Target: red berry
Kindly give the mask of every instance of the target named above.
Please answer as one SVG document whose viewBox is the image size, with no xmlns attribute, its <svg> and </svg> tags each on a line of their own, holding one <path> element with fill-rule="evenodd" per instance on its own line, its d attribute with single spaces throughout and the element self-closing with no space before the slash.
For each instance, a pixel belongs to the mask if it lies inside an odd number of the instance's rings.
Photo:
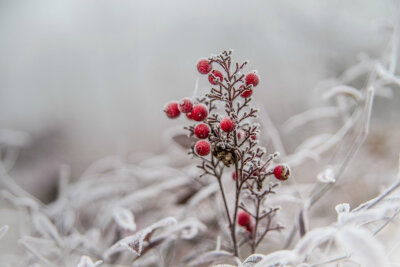
<svg viewBox="0 0 400 267">
<path fill-rule="evenodd" d="M 210 132 L 210 128 L 207 124 L 203 123 L 201 123 L 197 125 L 194 130 L 194 134 L 200 139 L 204 139 L 207 138 Z"/>
<path fill-rule="evenodd" d="M 220 81 L 221 83 L 223 79 L 223 75 L 222 72 L 221 72 L 217 70 L 214 70 L 210 73 L 213 73 L 208 76 L 208 78 L 209 82 L 214 85 L 218 84 L 214 81 L 214 76 L 215 78 L 215 79 Z"/>
<path fill-rule="evenodd" d="M 274 172 L 275 177 L 279 180 L 287 180 L 289 178 L 290 174 L 290 168 L 288 166 L 284 165 L 279 165 L 275 167 L 273 172 Z"/>
<path fill-rule="evenodd" d="M 187 119 L 192 120 L 193 120 L 192 114 L 193 113 L 189 112 L 185 114 L 187 118 Z"/>
<path fill-rule="evenodd" d="M 211 149 L 211 146 L 209 142 L 205 140 L 199 140 L 195 145 L 195 150 L 197 155 L 201 156 L 205 156 L 209 154 Z"/>
<path fill-rule="evenodd" d="M 244 134 L 240 131 L 237 132 L 237 137 L 239 140 L 242 139 L 243 135 Z"/>
<path fill-rule="evenodd" d="M 252 89 L 248 89 L 244 91 L 243 92 L 241 95 L 241 97 L 246 98 L 250 97 L 252 95 L 253 91 Z"/>
<path fill-rule="evenodd" d="M 199 73 L 203 74 L 207 74 L 211 71 L 212 67 L 208 59 L 200 59 L 197 64 L 197 69 L 199 72 Z"/>
<path fill-rule="evenodd" d="M 191 112 L 191 113 L 193 120 L 198 121 L 202 121 L 208 116 L 208 112 L 207 107 L 203 104 L 196 104 L 193 108 Z"/>
<path fill-rule="evenodd" d="M 245 78 L 245 81 L 246 85 L 252 84 L 254 88 L 255 87 L 257 86 L 259 82 L 259 78 L 257 74 L 253 72 L 252 73 L 248 73 Z"/>
<path fill-rule="evenodd" d="M 236 179 L 236 172 L 235 169 L 232 173 L 232 178 L 234 182 Z M 240 177 L 240 170 L 238 170 L 238 173 Z"/>
<path fill-rule="evenodd" d="M 237 220 L 239 225 L 245 227 L 249 227 L 251 224 L 251 216 L 246 212 L 242 210 L 241 211 L 240 210 L 238 214 L 238 218 Z"/>
<path fill-rule="evenodd" d="M 179 111 L 183 113 L 187 113 L 191 112 L 193 107 L 193 103 L 191 99 L 187 98 L 183 98 L 179 103 L 178 105 Z"/>
<path fill-rule="evenodd" d="M 220 123 L 220 126 L 222 130 L 226 132 L 230 132 L 234 130 L 236 126 L 234 122 L 230 119 L 232 118 L 227 117 L 223 119 L 222 119 Z"/>
<path fill-rule="evenodd" d="M 253 140 L 257 140 L 258 139 L 258 135 L 257 134 L 253 134 L 249 137 Z"/>
<path fill-rule="evenodd" d="M 250 223 L 250 225 L 248 225 L 245 227 L 247 232 L 249 232 L 251 234 L 253 231 L 253 227 Z"/>
<path fill-rule="evenodd" d="M 174 101 L 167 103 L 164 109 L 164 111 L 168 117 L 169 118 L 173 119 L 179 117 L 180 113 L 180 112 L 178 108 L 178 102 Z"/>
</svg>

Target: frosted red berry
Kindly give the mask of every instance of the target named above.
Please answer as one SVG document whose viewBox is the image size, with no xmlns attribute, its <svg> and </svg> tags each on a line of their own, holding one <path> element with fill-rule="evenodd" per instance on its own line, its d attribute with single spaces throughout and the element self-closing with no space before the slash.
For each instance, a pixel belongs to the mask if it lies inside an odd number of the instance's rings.
<svg viewBox="0 0 400 267">
<path fill-rule="evenodd" d="M 241 140 L 243 136 L 243 135 L 242 131 L 237 131 L 237 136 L 238 140 Z"/>
<path fill-rule="evenodd" d="M 251 224 L 251 216 L 246 212 L 242 210 L 240 211 L 239 211 L 237 219 L 238 225 L 245 227 L 249 227 Z"/>
<path fill-rule="evenodd" d="M 208 77 L 209 82 L 214 85 L 215 85 L 218 83 L 214 81 L 214 76 L 215 78 L 215 79 L 220 81 L 221 83 L 223 79 L 223 75 L 222 72 L 221 72 L 217 70 L 213 70 L 209 76 Z"/>
<path fill-rule="evenodd" d="M 182 98 L 178 105 L 179 111 L 183 113 L 187 113 L 191 112 L 193 107 L 193 103 L 191 99 L 187 98 L 183 98 L 183 100 Z"/>
<path fill-rule="evenodd" d="M 236 179 L 236 172 L 235 169 L 232 173 L 232 178 L 234 182 Z M 239 173 L 241 173 L 239 169 L 238 172 L 239 177 L 241 174 Z"/>
<path fill-rule="evenodd" d="M 207 74 L 211 71 L 212 67 L 211 64 L 208 59 L 200 59 L 197 64 L 197 69 L 199 72 L 199 73 L 203 74 Z"/>
<path fill-rule="evenodd" d="M 234 130 L 236 125 L 235 124 L 232 120 L 231 118 L 227 117 L 223 119 L 222 119 L 220 123 L 220 128 L 225 132 L 230 132 Z"/>
<path fill-rule="evenodd" d="M 194 132 L 195 136 L 200 139 L 204 139 L 207 138 L 210 132 L 210 128 L 207 124 L 203 123 L 200 123 L 195 127 Z"/>
<path fill-rule="evenodd" d="M 241 93 L 241 97 L 246 98 L 251 97 L 253 92 L 253 91 L 252 89 L 248 89 L 246 90 Z"/>
<path fill-rule="evenodd" d="M 250 84 L 254 86 L 252 87 L 256 87 L 257 86 L 259 82 L 259 78 L 257 74 L 253 72 L 252 73 L 248 73 L 245 78 L 245 81 L 246 85 L 250 85 Z"/>
<path fill-rule="evenodd" d="M 253 140 L 257 140 L 258 139 L 258 135 L 257 134 L 253 134 L 249 137 Z"/>
<path fill-rule="evenodd" d="M 193 120 L 198 121 L 202 121 L 208 116 L 208 112 L 207 107 L 203 104 L 195 104 L 191 112 L 191 117 L 192 115 Z"/>
<path fill-rule="evenodd" d="M 251 225 L 249 225 L 245 227 L 246 231 L 250 233 L 250 235 L 253 231 L 253 225 L 249 224 Z"/>
<path fill-rule="evenodd" d="M 189 112 L 185 114 L 187 118 L 187 119 L 192 120 L 193 120 L 193 117 L 191 112 Z"/>
<path fill-rule="evenodd" d="M 179 117 L 180 113 L 179 109 L 178 108 L 178 103 L 177 101 L 173 101 L 171 102 L 170 102 L 165 105 L 164 112 L 166 113 L 167 117 L 173 119 Z"/>
<path fill-rule="evenodd" d="M 209 142 L 205 140 L 199 140 L 195 145 L 195 151 L 197 155 L 201 156 L 205 156 L 209 154 L 211 149 L 211 146 Z"/>
<path fill-rule="evenodd" d="M 279 165 L 274 168 L 273 172 L 275 176 L 278 180 L 287 180 L 290 176 L 290 168 L 288 166 L 284 165 Z"/>
</svg>

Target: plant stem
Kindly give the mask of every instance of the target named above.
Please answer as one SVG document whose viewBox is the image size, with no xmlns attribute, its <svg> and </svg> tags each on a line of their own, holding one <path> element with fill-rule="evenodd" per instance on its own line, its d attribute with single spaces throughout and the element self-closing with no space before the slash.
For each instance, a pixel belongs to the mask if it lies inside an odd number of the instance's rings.
<svg viewBox="0 0 400 267">
<path fill-rule="evenodd" d="M 256 211 L 256 215 L 255 219 L 256 221 L 254 229 L 253 236 L 252 249 L 251 247 L 252 253 L 255 253 L 256 247 L 257 229 L 258 231 L 259 216 L 260 202 L 261 202 L 259 198 L 257 197 Z"/>
<path fill-rule="evenodd" d="M 227 216 L 228 220 L 228 221 L 230 228 L 232 227 L 232 223 L 229 210 L 227 203 L 226 197 L 223 187 L 221 179 L 221 177 L 217 177 L 218 182 L 220 189 L 223 201 Z"/>
</svg>

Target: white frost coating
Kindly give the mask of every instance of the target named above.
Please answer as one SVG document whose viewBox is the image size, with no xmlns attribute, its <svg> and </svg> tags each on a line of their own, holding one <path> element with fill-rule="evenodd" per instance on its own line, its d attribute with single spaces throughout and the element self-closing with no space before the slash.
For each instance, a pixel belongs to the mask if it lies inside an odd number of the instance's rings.
<svg viewBox="0 0 400 267">
<path fill-rule="evenodd" d="M 104 261 L 99 260 L 94 263 L 93 262 L 91 258 L 87 256 L 82 256 L 77 266 L 78 267 L 95 267 L 101 264 Z"/>
<path fill-rule="evenodd" d="M 359 101 L 363 99 L 363 95 L 362 94 L 359 90 L 353 87 L 345 85 L 339 85 L 341 86 L 336 86 L 332 88 L 323 94 L 322 98 L 323 100 L 327 100 L 335 96 L 340 95 L 344 95 L 349 96 L 353 98 L 357 101 Z"/>
<path fill-rule="evenodd" d="M 30 135 L 24 132 L 7 129 L 1 129 L 0 132 L 0 144 L 1 144 L 13 147 L 23 147 L 28 146 L 31 142 L 32 139 Z"/>
<path fill-rule="evenodd" d="M 254 267 L 262 267 L 283 266 L 297 263 L 299 261 L 299 257 L 297 253 L 293 251 L 287 250 L 280 250 L 282 251 L 277 251 L 272 253 L 265 256 L 264 256 L 263 260 L 256 264 Z"/>
<path fill-rule="evenodd" d="M 42 255 L 41 254 L 41 253 L 37 251 L 35 247 L 34 247 L 23 239 L 23 238 L 18 241 L 18 243 L 21 245 L 32 254 L 40 261 L 44 263 L 45 265 L 50 266 L 51 266 L 49 259 L 48 259 Z"/>
<path fill-rule="evenodd" d="M 381 78 L 388 82 L 393 83 L 400 87 L 400 79 L 396 76 L 392 74 L 387 70 L 380 64 L 378 64 L 376 70 L 377 68 L 377 72 Z"/>
<path fill-rule="evenodd" d="M 154 197 L 161 192 L 170 189 L 182 186 L 190 182 L 190 180 L 186 177 L 176 177 L 175 179 L 171 181 L 171 180 L 163 182 L 158 184 L 154 184 L 125 196 L 119 200 L 118 199 L 117 205 L 122 207 L 131 205 L 138 201 L 152 197 Z"/>
<path fill-rule="evenodd" d="M 233 256 L 232 253 L 226 251 L 220 250 L 218 251 L 210 251 L 202 254 L 197 257 L 192 261 L 189 264 L 189 266 L 196 266 L 208 263 L 211 263 L 217 260 L 219 260 L 231 257 Z"/>
<path fill-rule="evenodd" d="M 159 221 L 140 231 L 133 235 L 124 238 L 120 240 L 111 247 L 105 252 L 103 258 L 107 258 L 111 255 L 117 252 L 127 249 L 133 252 L 140 257 L 143 248 L 143 244 L 147 238 L 148 239 L 155 230 L 169 226 L 177 223 L 176 219 L 172 217 L 168 217 Z"/>
<path fill-rule="evenodd" d="M 335 206 L 335 211 L 336 209 L 337 214 L 343 213 L 347 213 L 350 212 L 350 205 L 347 203 L 342 203 L 340 204 L 339 204 Z"/>
<path fill-rule="evenodd" d="M 188 205 L 188 209 L 190 210 L 194 208 L 197 204 L 211 195 L 217 192 L 219 188 L 217 183 L 215 182 L 216 183 L 212 183 L 203 188 L 198 192 L 189 200 Z"/>
<path fill-rule="evenodd" d="M 130 210 L 124 208 L 118 207 L 113 209 L 113 217 L 118 226 L 125 230 L 134 231 L 136 230 L 136 225 L 134 220 L 134 216 Z"/>
<path fill-rule="evenodd" d="M 56 244 L 53 240 L 49 239 L 35 237 L 29 236 L 24 236 L 18 240 L 18 242 L 26 247 L 30 247 L 32 251 L 35 251 L 35 253 L 41 255 L 42 257 L 51 258 L 60 257 L 62 254 L 61 250 Z"/>
<path fill-rule="evenodd" d="M 309 138 L 304 141 L 299 145 L 297 146 L 295 151 L 297 152 L 303 150 L 310 150 L 322 144 L 332 137 L 332 134 L 319 134 L 321 135 L 316 135 Z"/>
<path fill-rule="evenodd" d="M 338 232 L 336 240 L 340 245 L 343 248 L 350 254 L 352 260 L 358 262 L 361 266 L 366 267 L 386 266 L 390 266 L 383 247 L 379 241 L 371 236 L 369 232 L 361 228 L 357 227 L 345 227 Z"/>
<path fill-rule="evenodd" d="M 335 183 L 336 181 L 334 171 L 332 167 L 330 166 L 329 165 L 326 169 L 319 173 L 318 173 L 317 177 L 318 181 L 322 182 L 323 183 Z"/>
<path fill-rule="evenodd" d="M 7 191 L 1 191 L 1 197 L 2 197 L 7 200 L 11 203 L 17 207 L 22 208 L 28 208 L 32 210 L 32 211 L 36 211 L 39 210 L 39 204 L 34 200 L 30 198 L 26 197 L 17 197 Z"/>
<path fill-rule="evenodd" d="M 309 122 L 319 119 L 323 119 L 331 117 L 335 117 L 339 116 L 340 112 L 338 108 L 329 106 L 328 107 L 324 107 L 312 109 L 306 111 L 302 113 L 297 114 L 293 116 L 284 122 L 282 126 L 284 132 L 288 133 L 297 128 Z"/>
<path fill-rule="evenodd" d="M 297 244 L 294 250 L 296 253 L 301 259 L 305 259 L 313 250 L 327 241 L 332 239 L 334 238 L 337 231 L 338 230 L 332 227 L 322 227 L 311 231 L 306 234 Z"/>
<path fill-rule="evenodd" d="M 252 254 L 243 261 L 242 266 L 245 267 L 252 267 L 257 263 L 261 261 L 265 256 L 261 254 Z"/>
<path fill-rule="evenodd" d="M 180 232 L 181 236 L 182 239 L 186 239 L 189 240 L 195 237 L 200 230 L 204 232 L 207 228 L 204 224 L 200 222 L 197 218 L 191 217 L 192 218 L 188 218 L 183 221 L 178 223 L 172 227 L 171 228 L 167 233 L 168 234 L 177 233 L 175 232 Z"/>
<path fill-rule="evenodd" d="M 359 226 L 368 223 L 383 219 L 385 214 L 385 211 L 380 209 L 376 209 L 372 210 L 366 210 L 361 212 L 353 213 L 342 213 L 338 215 L 338 219 L 339 223 L 349 225 L 357 225 Z"/>
<path fill-rule="evenodd" d="M 5 236 L 9 228 L 9 226 L 7 225 L 3 225 L 0 229 L 0 240 Z"/>
<path fill-rule="evenodd" d="M 196 100 L 195 99 L 198 95 L 199 82 L 199 78 L 197 78 L 195 84 L 194 90 L 192 94 L 192 100 Z"/>
<path fill-rule="evenodd" d="M 32 216 L 33 224 L 36 230 L 43 236 L 48 238 L 50 237 L 55 240 L 57 244 L 61 247 L 63 247 L 63 242 L 55 226 L 50 220 L 48 217 L 43 214 L 39 212 L 35 212 Z"/>
</svg>

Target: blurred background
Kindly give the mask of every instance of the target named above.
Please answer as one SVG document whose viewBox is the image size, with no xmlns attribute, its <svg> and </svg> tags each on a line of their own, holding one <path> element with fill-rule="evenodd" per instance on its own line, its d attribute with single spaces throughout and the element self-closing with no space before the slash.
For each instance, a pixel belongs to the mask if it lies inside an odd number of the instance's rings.
<svg viewBox="0 0 400 267">
<path fill-rule="evenodd" d="M 278 128 L 291 116 L 321 104 L 320 96 L 315 88 L 321 80 L 337 76 L 350 66 L 355 64 L 362 53 L 378 58 L 388 43 L 389 34 L 380 29 L 382 21 L 397 18 L 395 1 L 320 1 L 316 0 L 294 1 L 175 1 L 55 1 L 32 1 L 0 0 L 0 128 L 24 131 L 32 135 L 32 144 L 23 150 L 20 159 L 12 172 L 21 185 L 40 198 L 46 199 L 43 184 L 50 184 L 56 179 L 60 164 L 70 164 L 74 178 L 79 176 L 91 162 L 107 155 L 136 151 L 159 153 L 166 149 L 160 137 L 165 128 L 182 124 L 182 118 L 175 121 L 167 120 L 162 110 L 165 102 L 192 95 L 198 74 L 194 66 L 199 58 L 218 53 L 224 49 L 233 49 L 237 60 L 250 60 L 249 70 L 257 69 L 262 79 L 254 94 L 255 104 L 265 109 Z M 373 120 L 380 134 L 398 133 L 400 103 L 398 90 L 391 100 L 375 100 Z M 392 166 L 396 166 L 398 142 L 382 146 Z M 287 151 L 291 152 L 304 136 L 293 134 L 282 137 Z M 200 78 L 199 89 L 208 87 L 207 80 Z M 322 126 L 314 125 L 313 131 Z M 385 137 L 377 140 L 379 145 Z"/>
</svg>

